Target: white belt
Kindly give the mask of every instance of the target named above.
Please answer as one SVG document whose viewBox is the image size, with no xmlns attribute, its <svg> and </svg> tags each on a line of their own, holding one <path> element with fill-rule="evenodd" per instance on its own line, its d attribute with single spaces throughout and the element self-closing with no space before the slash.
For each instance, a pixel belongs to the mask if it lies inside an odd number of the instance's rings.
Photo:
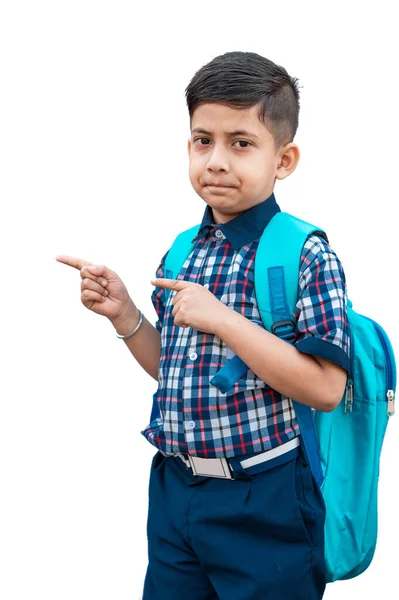
<svg viewBox="0 0 399 600">
<path fill-rule="evenodd" d="M 193 475 L 197 475 L 211 477 L 215 477 L 227 479 L 233 479 L 231 467 L 226 458 L 203 458 L 195 456 L 186 455 L 187 459 L 180 453 L 173 455 L 180 458 L 188 467 L 192 469 Z M 265 462 L 282 455 L 300 445 L 300 439 L 297 437 L 279 446 L 241 461 L 239 462 L 244 469 Z"/>
</svg>

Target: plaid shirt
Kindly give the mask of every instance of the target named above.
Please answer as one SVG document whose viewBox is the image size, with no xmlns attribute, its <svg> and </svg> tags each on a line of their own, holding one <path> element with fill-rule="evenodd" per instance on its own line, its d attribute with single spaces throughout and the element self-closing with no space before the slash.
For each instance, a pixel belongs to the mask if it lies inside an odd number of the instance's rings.
<svg viewBox="0 0 399 600">
<path fill-rule="evenodd" d="M 164 289 L 156 286 L 151 297 L 158 317 L 156 328 L 161 334 L 161 345 L 158 386 L 155 398 L 161 414 L 142 431 L 147 440 L 164 454 L 186 453 L 206 458 L 240 456 L 268 450 L 296 437 L 300 432 L 291 400 L 270 387 L 250 369 L 224 394 L 209 381 L 234 354 L 218 336 L 196 330 L 191 327 L 183 328 L 174 325 L 172 300 L 178 292 L 171 290 L 165 307 L 164 300 Z M 267 200 L 251 208 L 224 224 L 214 224 L 210 206 L 206 207 L 200 229 L 193 241 L 197 243 L 183 266 L 177 278 L 201 284 L 208 289 L 221 301 L 264 329 L 257 305 L 254 290 L 254 259 L 261 234 L 271 219 L 280 210 L 273 193 Z M 301 258 L 298 301 L 293 315 L 296 325 L 294 344 L 299 351 L 324 358 L 350 371 L 349 351 L 350 341 L 346 309 L 347 293 L 343 268 L 335 253 L 322 237 L 314 235 L 308 237 Z M 165 253 L 156 272 L 156 277 L 164 277 Z"/>
</svg>

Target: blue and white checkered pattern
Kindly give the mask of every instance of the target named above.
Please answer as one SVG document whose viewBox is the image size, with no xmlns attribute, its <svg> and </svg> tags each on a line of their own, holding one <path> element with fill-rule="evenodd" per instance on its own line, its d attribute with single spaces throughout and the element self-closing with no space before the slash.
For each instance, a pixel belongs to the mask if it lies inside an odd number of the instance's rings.
<svg viewBox="0 0 399 600">
<path fill-rule="evenodd" d="M 218 336 L 198 331 L 190 327 L 181 328 L 174 325 L 172 301 L 177 292 L 171 290 L 165 306 L 163 288 L 155 287 L 151 297 L 158 317 L 156 328 L 161 334 L 161 347 L 158 388 L 156 398 L 161 416 L 147 426 L 142 432 L 149 442 L 166 455 L 185 453 L 205 458 L 243 456 L 271 449 L 298 436 L 300 432 L 291 400 L 272 389 L 250 369 L 227 393 L 223 393 L 209 382 L 212 378 L 234 354 Z M 207 206 L 194 249 L 181 269 L 178 278 L 204 285 L 221 301 L 264 329 L 257 305 L 254 290 L 254 260 L 261 233 L 274 214 L 280 210 L 273 196 L 223 225 L 213 223 L 211 209 Z M 347 298 L 345 276 L 341 263 L 331 247 L 319 235 L 311 235 L 306 242 L 301 259 L 299 283 L 299 297 L 293 317 L 296 321 L 295 344 L 299 351 L 325 358 L 349 370 L 350 341 L 346 311 Z M 164 277 L 165 253 L 156 272 L 156 277 Z"/>
</svg>

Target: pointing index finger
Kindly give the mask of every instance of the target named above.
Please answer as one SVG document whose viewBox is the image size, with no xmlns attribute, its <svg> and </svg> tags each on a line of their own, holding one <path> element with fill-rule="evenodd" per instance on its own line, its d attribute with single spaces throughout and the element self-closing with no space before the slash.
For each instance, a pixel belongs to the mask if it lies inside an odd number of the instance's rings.
<svg viewBox="0 0 399 600">
<path fill-rule="evenodd" d="M 79 258 L 66 255 L 56 255 L 56 260 L 63 263 L 73 267 L 79 270 L 84 266 L 88 266 L 94 264 L 90 262 Z"/>
<path fill-rule="evenodd" d="M 151 283 L 155 286 L 161 287 L 173 290 L 181 290 L 193 283 L 182 280 L 176 280 L 165 278 L 155 278 L 151 279 Z"/>
</svg>

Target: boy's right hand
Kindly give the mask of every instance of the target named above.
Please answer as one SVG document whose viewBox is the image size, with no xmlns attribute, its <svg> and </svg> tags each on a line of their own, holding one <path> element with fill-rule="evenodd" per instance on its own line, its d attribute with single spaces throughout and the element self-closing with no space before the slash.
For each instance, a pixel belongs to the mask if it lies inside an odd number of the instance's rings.
<svg viewBox="0 0 399 600">
<path fill-rule="evenodd" d="M 112 323 L 122 321 L 126 318 L 127 313 L 134 313 L 137 309 L 132 301 L 124 284 L 117 274 L 103 265 L 95 265 L 85 260 L 79 258 L 63 255 L 57 255 L 56 260 L 80 270 L 81 282 L 81 300 L 84 306 L 90 310 L 107 317 Z"/>
</svg>

